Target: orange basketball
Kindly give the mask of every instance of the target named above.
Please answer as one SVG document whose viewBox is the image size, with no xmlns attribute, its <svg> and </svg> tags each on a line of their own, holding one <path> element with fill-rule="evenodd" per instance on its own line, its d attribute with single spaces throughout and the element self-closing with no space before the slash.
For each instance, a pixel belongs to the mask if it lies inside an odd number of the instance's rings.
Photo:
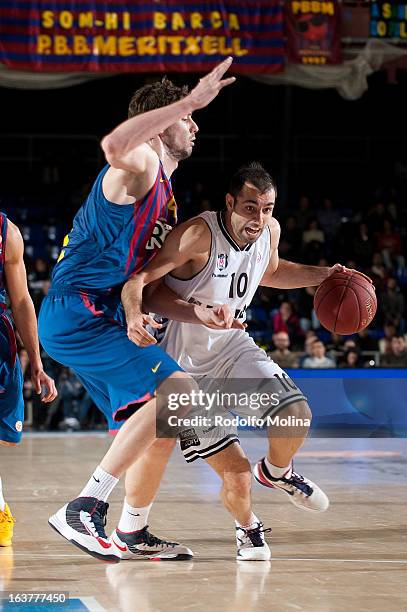
<svg viewBox="0 0 407 612">
<path fill-rule="evenodd" d="M 314 296 L 314 308 L 317 316 L 322 325 L 329 331 L 342 335 L 347 335 L 359 332 L 370 324 L 375 315 L 377 308 L 377 301 L 374 286 L 363 276 L 357 272 L 348 273 L 336 272 L 320 284 Z"/>
</svg>

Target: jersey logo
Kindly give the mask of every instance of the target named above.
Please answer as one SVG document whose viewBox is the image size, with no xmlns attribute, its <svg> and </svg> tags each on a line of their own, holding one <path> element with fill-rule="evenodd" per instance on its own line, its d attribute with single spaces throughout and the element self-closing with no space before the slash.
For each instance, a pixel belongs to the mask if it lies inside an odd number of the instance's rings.
<svg viewBox="0 0 407 612">
<path fill-rule="evenodd" d="M 151 368 L 151 370 L 154 374 L 157 373 L 158 370 L 162 362 L 160 362 L 162 361 L 158 362 L 155 366 Z"/>
<path fill-rule="evenodd" d="M 166 223 L 165 219 L 160 218 L 156 221 L 153 229 L 152 234 L 146 245 L 146 250 L 153 250 L 157 248 L 161 248 L 168 234 L 172 229 L 172 227 Z"/>
<path fill-rule="evenodd" d="M 221 253 L 217 255 L 217 269 L 221 271 L 226 269 L 228 265 L 228 255 L 224 253 Z"/>
</svg>

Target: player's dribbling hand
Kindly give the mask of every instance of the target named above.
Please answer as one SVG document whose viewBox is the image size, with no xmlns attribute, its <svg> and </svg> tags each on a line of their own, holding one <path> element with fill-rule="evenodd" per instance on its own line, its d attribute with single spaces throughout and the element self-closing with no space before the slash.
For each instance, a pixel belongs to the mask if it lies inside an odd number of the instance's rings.
<svg viewBox="0 0 407 612">
<path fill-rule="evenodd" d="M 161 325 L 150 316 L 145 314 L 140 313 L 140 314 L 127 319 L 127 335 L 130 340 L 140 347 L 146 347 L 157 343 L 156 339 L 145 329 L 145 325 L 149 325 L 153 328 L 158 329 L 162 327 Z"/>
<path fill-rule="evenodd" d="M 348 268 L 344 266 L 338 263 L 329 268 L 329 276 L 330 276 L 336 272 L 341 272 L 347 274 L 354 273 L 352 274 L 357 274 L 363 277 L 367 280 L 373 285 L 373 280 L 369 277 L 363 273 L 357 270 Z"/>
<path fill-rule="evenodd" d="M 57 397 L 58 393 L 55 384 L 54 380 L 45 373 L 41 368 L 37 370 L 32 370 L 31 375 L 31 381 L 36 392 L 39 396 L 42 392 L 42 387 L 46 388 L 46 393 L 42 394 L 41 401 L 45 403 L 50 403 Z"/>
<path fill-rule="evenodd" d="M 222 77 L 229 68 L 234 58 L 228 57 L 214 68 L 213 70 L 204 77 L 200 79 L 198 84 L 191 92 L 188 97 L 192 105 L 192 111 L 205 107 L 216 97 L 222 88 L 233 83 L 236 79 L 233 77 L 227 78 L 222 80 Z"/>
<path fill-rule="evenodd" d="M 244 330 L 246 328 L 246 324 L 242 323 L 233 317 L 233 315 L 228 305 L 222 305 L 214 308 L 196 307 L 195 312 L 202 324 L 212 329 L 222 330 L 231 329 L 240 329 Z"/>
</svg>

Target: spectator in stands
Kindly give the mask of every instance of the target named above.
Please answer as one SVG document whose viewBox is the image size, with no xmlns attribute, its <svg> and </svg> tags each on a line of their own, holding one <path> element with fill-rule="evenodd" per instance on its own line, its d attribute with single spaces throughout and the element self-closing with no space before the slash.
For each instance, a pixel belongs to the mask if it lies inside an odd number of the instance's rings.
<svg viewBox="0 0 407 612">
<path fill-rule="evenodd" d="M 296 207 L 295 216 L 298 228 L 302 231 L 306 228 L 309 222 L 314 215 L 312 214 L 310 200 L 308 196 L 303 194 L 299 199 L 298 206 Z"/>
<path fill-rule="evenodd" d="M 349 369 L 361 367 L 360 360 L 360 355 L 356 349 L 351 348 L 345 352 L 343 359 L 339 364 L 339 368 L 345 369 Z"/>
<path fill-rule="evenodd" d="M 275 334 L 281 331 L 285 332 L 289 335 L 292 346 L 296 348 L 301 345 L 304 339 L 305 335 L 301 327 L 299 318 L 295 312 L 292 303 L 288 301 L 283 301 L 280 306 L 279 311 L 272 316 L 272 327 Z"/>
<path fill-rule="evenodd" d="M 306 358 L 308 357 L 312 357 L 311 347 L 314 342 L 318 339 L 315 332 L 313 330 L 309 330 L 306 334 L 305 342 L 304 345 L 304 349 L 300 356 L 299 365 L 300 368 L 304 367 L 303 364 Z"/>
<path fill-rule="evenodd" d="M 395 325 L 391 322 L 386 322 L 384 325 L 384 337 L 379 340 L 379 350 L 381 355 L 387 354 L 391 352 L 391 343 L 392 339 L 396 334 L 396 329 Z"/>
<path fill-rule="evenodd" d="M 373 254 L 372 263 L 370 268 L 367 273 L 368 276 L 372 278 L 373 283 L 377 290 L 383 289 L 385 288 L 388 275 L 388 271 L 384 265 L 383 259 L 381 253 L 377 252 Z"/>
<path fill-rule="evenodd" d="M 373 254 L 373 241 L 371 236 L 370 236 L 368 227 L 366 223 L 360 223 L 358 227 L 357 231 L 352 243 L 352 252 L 354 256 L 357 261 L 363 268 L 367 268 L 370 264 L 372 260 Z"/>
<path fill-rule="evenodd" d="M 59 429 L 74 431 L 81 429 L 85 420 L 88 411 L 91 405 L 91 401 L 89 396 L 80 382 L 73 372 L 70 368 L 63 367 L 58 384 L 58 392 L 63 404 L 63 419 L 59 425 Z"/>
<path fill-rule="evenodd" d="M 340 224 L 341 217 L 338 211 L 334 207 L 332 200 L 329 198 L 324 198 L 321 209 L 317 212 L 317 218 L 318 222 L 324 233 L 327 238 L 331 238 L 335 235 Z"/>
<path fill-rule="evenodd" d="M 279 245 L 279 252 L 282 257 L 291 260 L 296 261 L 299 259 L 301 246 L 301 232 L 297 225 L 296 218 L 293 216 L 289 216 L 286 220 L 282 233 Z"/>
<path fill-rule="evenodd" d="M 305 246 L 312 242 L 325 243 L 325 237 L 324 233 L 320 228 L 318 224 L 317 220 L 313 219 L 308 223 L 307 228 L 303 233 L 303 242 Z"/>
<path fill-rule="evenodd" d="M 311 357 L 306 357 L 303 363 L 303 367 L 313 369 L 332 368 L 336 368 L 336 364 L 334 360 L 326 356 L 326 350 L 325 346 L 322 341 L 317 339 L 312 343 L 311 348 Z"/>
<path fill-rule="evenodd" d="M 395 230 L 390 220 L 384 220 L 382 229 L 381 230 L 377 237 L 377 246 L 382 254 L 384 263 L 388 269 L 394 269 L 401 274 L 405 267 L 405 260 L 402 254 L 402 242 L 400 233 Z"/>
<path fill-rule="evenodd" d="M 380 363 L 381 367 L 398 368 L 407 368 L 407 345 L 406 341 L 404 337 L 400 335 L 401 336 L 394 336 L 391 341 L 391 347 L 390 351 L 386 354 L 382 356 Z"/>
<path fill-rule="evenodd" d="M 308 264 L 315 265 L 325 254 L 325 237 L 323 232 L 319 227 L 317 222 L 315 219 L 310 221 L 306 229 L 303 234 L 303 258 Z"/>
<path fill-rule="evenodd" d="M 405 310 L 405 300 L 403 294 L 401 293 L 395 278 L 391 277 L 387 279 L 386 287 L 386 291 L 381 294 L 378 301 L 379 307 L 381 312 L 382 320 L 386 320 L 392 322 L 397 329 L 402 332 L 404 331 L 404 321 L 403 317 Z"/>
<path fill-rule="evenodd" d="M 280 332 L 273 334 L 273 343 L 276 349 L 269 353 L 268 352 L 269 357 L 284 369 L 287 368 L 299 368 L 298 355 L 289 350 L 290 342 L 289 336 L 285 331 L 280 331 Z"/>
<path fill-rule="evenodd" d="M 314 297 L 317 287 L 307 287 L 298 291 L 295 301 L 297 309 L 300 314 L 300 324 L 302 329 L 306 332 L 312 328 L 316 329 L 320 327 L 320 324 L 316 316 L 314 309 Z"/>
<path fill-rule="evenodd" d="M 38 313 L 43 299 L 47 293 L 50 285 L 50 273 L 48 264 L 43 258 L 37 258 L 34 262 L 33 268 L 28 275 L 28 284 L 36 312 Z"/>
<path fill-rule="evenodd" d="M 383 222 L 386 220 L 391 221 L 391 216 L 386 210 L 385 206 L 383 202 L 377 202 L 370 210 L 366 216 L 366 220 L 369 230 L 371 234 L 377 234 L 382 230 L 383 226 Z"/>
<path fill-rule="evenodd" d="M 357 335 L 356 343 L 358 347 L 361 352 L 371 351 L 379 351 L 378 340 L 372 337 L 368 329 L 362 329 Z"/>
</svg>

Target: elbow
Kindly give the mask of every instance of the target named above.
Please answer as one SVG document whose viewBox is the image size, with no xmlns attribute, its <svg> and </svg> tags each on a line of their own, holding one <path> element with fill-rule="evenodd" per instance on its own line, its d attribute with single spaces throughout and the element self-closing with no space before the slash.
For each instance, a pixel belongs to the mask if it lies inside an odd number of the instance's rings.
<svg viewBox="0 0 407 612">
<path fill-rule="evenodd" d="M 109 134 L 102 139 L 101 146 L 103 151 L 107 162 L 114 167 L 118 167 L 120 157 L 123 153 L 123 148 L 117 140 L 112 134 Z"/>
</svg>

